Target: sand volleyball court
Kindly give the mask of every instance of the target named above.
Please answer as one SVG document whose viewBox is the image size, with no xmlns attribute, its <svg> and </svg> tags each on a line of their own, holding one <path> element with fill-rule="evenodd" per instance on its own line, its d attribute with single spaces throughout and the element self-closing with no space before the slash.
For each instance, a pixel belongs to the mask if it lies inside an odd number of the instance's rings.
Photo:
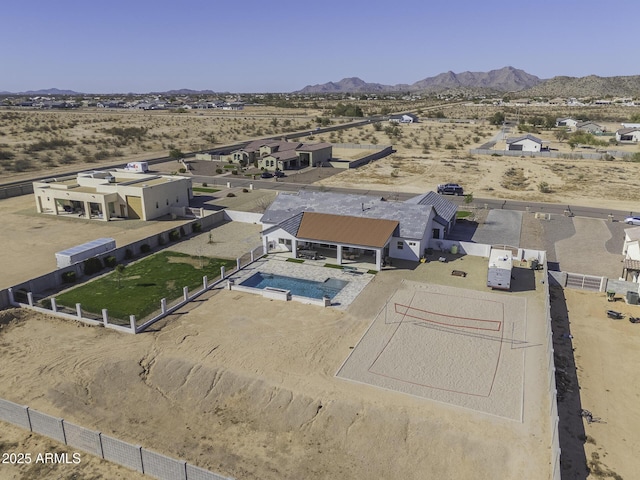
<svg viewBox="0 0 640 480">
<path fill-rule="evenodd" d="M 482 292 L 414 282 L 404 281 L 398 290 L 394 292 L 338 372 L 338 377 L 418 396 L 515 420 L 521 421 L 524 372 L 524 351 L 530 345 L 526 340 L 526 299 L 509 293 Z"/>
</svg>

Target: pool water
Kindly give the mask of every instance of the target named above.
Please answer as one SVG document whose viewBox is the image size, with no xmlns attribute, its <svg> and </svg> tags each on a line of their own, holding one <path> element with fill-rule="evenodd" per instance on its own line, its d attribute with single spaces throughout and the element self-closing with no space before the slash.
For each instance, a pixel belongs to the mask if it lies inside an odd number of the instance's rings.
<svg viewBox="0 0 640 480">
<path fill-rule="evenodd" d="M 241 285 L 260 289 L 267 287 L 289 290 L 292 295 L 308 297 L 308 298 L 321 299 L 325 296 L 332 298 L 336 296 L 349 282 L 333 278 L 328 278 L 323 282 L 314 281 L 272 274 L 257 272 L 246 280 L 241 283 Z"/>
</svg>

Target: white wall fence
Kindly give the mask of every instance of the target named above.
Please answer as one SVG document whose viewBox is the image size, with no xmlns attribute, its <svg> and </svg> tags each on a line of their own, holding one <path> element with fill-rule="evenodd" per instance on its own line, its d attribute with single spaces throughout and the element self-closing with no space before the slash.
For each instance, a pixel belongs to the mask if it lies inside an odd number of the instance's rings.
<svg viewBox="0 0 640 480">
<path fill-rule="evenodd" d="M 540 152 L 496 150 L 494 149 L 469 149 L 470 154 L 499 156 L 522 157 L 522 156 L 529 157 L 557 158 L 571 160 L 591 159 L 600 160 L 604 159 L 607 154 L 617 158 L 622 158 L 625 156 L 632 155 L 632 152 L 611 151 L 599 153 L 580 152 L 578 153 L 564 153 L 553 151 L 544 151 Z"/>
<path fill-rule="evenodd" d="M 242 223 L 261 224 L 262 213 L 258 213 L 238 211 L 230 210 L 226 209 L 222 212 L 224 212 L 224 218 L 225 220 L 241 222 Z"/>
<path fill-rule="evenodd" d="M 73 448 L 161 480 L 230 480 L 229 478 L 192 465 L 184 461 L 175 459 L 147 449 L 83 427 L 64 420 L 0 398 L 0 420 L 13 424 L 26 430 L 40 434 Z"/>
<path fill-rule="evenodd" d="M 513 256 L 516 260 L 524 261 L 534 259 L 538 260 L 540 265 L 544 264 L 546 260 L 546 252 L 544 251 L 507 246 L 482 244 L 462 241 L 441 239 L 429 239 L 429 246 L 437 251 L 450 252 L 453 245 L 455 245 L 459 254 L 464 254 L 489 258 L 492 247 L 497 248 L 501 248 L 514 251 Z"/>
<path fill-rule="evenodd" d="M 604 277 L 587 275 L 567 272 L 550 272 L 550 276 L 554 278 L 557 283 L 564 288 L 571 288 L 588 290 L 596 292 L 602 292 L 611 291 L 624 296 L 630 291 L 640 293 L 640 284 L 621 280 L 611 279 Z"/>
<path fill-rule="evenodd" d="M 64 319 L 78 321 L 95 326 L 102 326 L 122 332 L 134 334 L 141 333 L 160 320 L 170 315 L 188 303 L 194 300 L 206 292 L 218 286 L 230 275 L 236 273 L 260 258 L 264 255 L 263 246 L 260 245 L 241 257 L 237 258 L 235 268 L 227 272 L 225 267 L 221 267 L 220 276 L 211 283 L 207 276 L 203 276 L 202 287 L 194 292 L 190 292 L 187 286 L 183 286 L 183 296 L 170 304 L 166 298 L 161 299 L 158 312 L 146 319 L 139 325 L 135 315 L 131 315 L 123 323 L 122 319 L 110 319 L 107 308 L 101 310 L 101 315 L 91 314 L 83 310 L 80 303 L 75 304 L 75 312 L 69 313 L 68 308 L 58 305 L 55 297 L 50 299 L 51 309 L 36 305 L 33 292 L 20 293 L 20 298 L 16 298 L 12 287 L 7 290 L 10 306 L 30 309 L 42 313 Z"/>
<path fill-rule="evenodd" d="M 543 277 L 545 280 L 543 286 L 545 293 L 546 333 L 545 349 L 547 354 L 548 390 L 550 406 L 549 413 L 549 417 L 551 437 L 551 452 L 552 480 L 561 480 L 561 472 L 560 463 L 561 453 L 559 437 L 559 422 L 557 392 L 555 373 L 556 372 L 554 359 L 553 336 L 549 286 L 549 274 L 546 262 L 544 262 L 544 273 Z"/>
</svg>

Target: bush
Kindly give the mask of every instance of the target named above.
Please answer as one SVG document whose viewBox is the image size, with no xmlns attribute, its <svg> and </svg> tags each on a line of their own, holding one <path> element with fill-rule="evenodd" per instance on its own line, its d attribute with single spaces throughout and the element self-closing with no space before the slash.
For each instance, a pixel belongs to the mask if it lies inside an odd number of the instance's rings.
<svg viewBox="0 0 640 480">
<path fill-rule="evenodd" d="M 543 181 L 538 184 L 538 190 L 542 193 L 551 193 L 552 190 L 551 189 L 550 185 L 546 182 Z"/>
<path fill-rule="evenodd" d="M 103 261 L 105 268 L 113 268 L 117 265 L 117 261 L 115 256 L 111 255 L 109 255 L 103 259 Z"/>
<path fill-rule="evenodd" d="M 242 190 L 243 193 L 248 193 L 249 191 L 248 189 L 244 188 Z"/>
<path fill-rule="evenodd" d="M 84 273 L 87 275 L 91 275 L 100 272 L 103 268 L 103 263 L 98 257 L 93 257 L 88 259 L 83 262 L 84 268 Z"/>
<path fill-rule="evenodd" d="M 229 197 L 233 197 L 237 196 L 232 192 L 230 192 L 225 196 Z"/>
<path fill-rule="evenodd" d="M 238 173 L 238 171 L 237 170 L 233 170 L 231 173 L 233 174 L 231 175 L 237 175 Z"/>
<path fill-rule="evenodd" d="M 202 225 L 198 222 L 197 222 L 192 225 L 192 231 L 195 233 L 197 233 L 201 231 L 202 229 Z"/>
<path fill-rule="evenodd" d="M 76 280 L 76 272 L 74 271 L 69 271 L 62 273 L 62 281 L 65 283 L 74 283 Z"/>
<path fill-rule="evenodd" d="M 219 168 L 217 168 L 216 171 L 217 174 L 221 174 L 223 173 L 223 169 Z"/>
<path fill-rule="evenodd" d="M 162 234 L 159 234 L 157 238 L 158 238 L 158 244 L 162 246 L 162 244 L 163 246 L 166 242 Z"/>
<path fill-rule="evenodd" d="M 133 251 L 131 249 L 127 248 L 125 251 L 125 259 L 132 259 L 134 255 Z"/>
<path fill-rule="evenodd" d="M 184 173 L 182 174 L 186 173 L 186 169 L 183 167 L 179 169 L 179 173 Z"/>
<path fill-rule="evenodd" d="M 147 244 L 145 243 L 140 246 L 140 249 L 141 253 L 148 253 L 151 249 L 151 247 Z"/>
<path fill-rule="evenodd" d="M 207 182 L 203 182 L 202 185 L 203 187 L 207 187 L 208 186 Z"/>
<path fill-rule="evenodd" d="M 176 241 L 180 239 L 180 234 L 177 230 L 173 230 L 169 232 L 169 240 L 172 241 Z"/>
</svg>

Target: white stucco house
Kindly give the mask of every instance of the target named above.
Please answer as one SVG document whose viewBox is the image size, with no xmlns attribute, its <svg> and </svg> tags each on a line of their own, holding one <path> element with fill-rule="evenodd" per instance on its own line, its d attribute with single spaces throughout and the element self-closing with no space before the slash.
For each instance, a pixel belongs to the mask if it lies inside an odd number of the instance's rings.
<svg viewBox="0 0 640 480">
<path fill-rule="evenodd" d="M 621 142 L 640 142 L 640 127 L 630 127 L 626 128 L 620 129 L 616 131 L 616 141 Z"/>
<path fill-rule="evenodd" d="M 405 202 L 391 202 L 379 197 L 363 195 L 302 191 L 295 194 L 280 194 L 262 216 L 262 239 L 265 252 L 290 252 L 292 258 L 297 258 L 301 251 L 321 251 L 323 256 L 333 259 L 341 266 L 344 260 L 357 258 L 372 264 L 372 269 L 380 270 L 384 262 L 394 259 L 419 261 L 428 247 L 437 247 L 437 239 L 444 239 L 455 223 L 457 206 L 433 192 L 415 197 Z"/>
<path fill-rule="evenodd" d="M 585 131 L 597 135 L 606 132 L 606 128 L 599 124 L 595 122 L 591 121 L 582 121 L 577 123 L 576 130 Z"/>
<path fill-rule="evenodd" d="M 509 151 L 538 152 L 542 151 L 544 142 L 540 139 L 530 134 L 518 137 L 511 137 L 506 140 L 506 150 Z"/>
<path fill-rule="evenodd" d="M 571 118 L 562 117 L 564 118 L 557 118 L 555 124 L 556 127 L 565 127 L 569 128 L 573 130 L 575 129 L 579 121 Z"/>
<path fill-rule="evenodd" d="M 418 117 L 413 114 L 407 113 L 405 114 L 391 115 L 389 118 L 389 122 L 400 123 L 417 123 L 418 121 Z"/>
<path fill-rule="evenodd" d="M 640 282 L 640 226 L 625 229 L 625 238 L 622 253 L 624 257 L 624 263 L 622 277 L 624 280 L 636 282 Z"/>
<path fill-rule="evenodd" d="M 91 171 L 78 173 L 77 177 L 58 179 L 54 178 L 33 182 L 34 195 L 38 213 L 73 216 L 89 219 L 108 221 L 115 217 L 122 218 L 149 220 L 185 210 L 193 196 L 191 179 L 186 177 L 138 173 L 121 170 Z"/>
</svg>

